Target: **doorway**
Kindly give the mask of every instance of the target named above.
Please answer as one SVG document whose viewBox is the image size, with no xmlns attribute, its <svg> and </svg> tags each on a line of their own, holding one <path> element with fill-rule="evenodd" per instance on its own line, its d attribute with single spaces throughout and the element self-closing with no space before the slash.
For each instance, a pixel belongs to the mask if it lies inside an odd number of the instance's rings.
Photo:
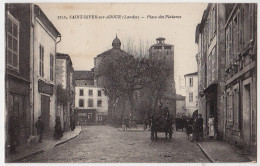
<svg viewBox="0 0 260 166">
<path fill-rule="evenodd" d="M 50 116 L 50 98 L 49 96 L 41 95 L 41 117 L 42 121 L 44 124 L 44 128 L 47 129 L 49 128 Z"/>
<path fill-rule="evenodd" d="M 243 89 L 243 122 L 242 131 L 244 146 L 247 150 L 249 150 L 251 145 L 251 116 L 252 112 L 251 105 L 251 84 L 249 83 L 245 84 L 244 82 Z"/>
</svg>

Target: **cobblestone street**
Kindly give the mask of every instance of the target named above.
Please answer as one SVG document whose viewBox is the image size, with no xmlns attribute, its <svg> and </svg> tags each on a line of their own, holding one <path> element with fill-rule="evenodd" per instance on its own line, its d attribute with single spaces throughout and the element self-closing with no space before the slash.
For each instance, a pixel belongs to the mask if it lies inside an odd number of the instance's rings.
<svg viewBox="0 0 260 166">
<path fill-rule="evenodd" d="M 158 142 L 152 142 L 150 139 L 150 131 L 120 131 L 115 128 L 107 126 L 87 126 L 82 128 L 82 132 L 78 137 L 62 145 L 52 149 L 25 161 L 24 162 L 64 162 L 87 162 L 91 163 L 122 162 L 128 163 L 130 162 L 135 163 L 140 162 L 158 162 L 162 163 L 173 162 L 209 162 L 206 157 L 196 144 L 189 141 L 188 140 L 185 132 L 177 131 L 174 132 L 172 142 L 166 141 L 163 133 L 158 133 Z"/>
</svg>

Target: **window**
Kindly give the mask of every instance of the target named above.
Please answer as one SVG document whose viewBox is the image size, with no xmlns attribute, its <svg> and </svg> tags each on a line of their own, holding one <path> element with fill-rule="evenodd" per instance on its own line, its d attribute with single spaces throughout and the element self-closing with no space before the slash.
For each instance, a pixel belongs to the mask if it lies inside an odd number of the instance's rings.
<svg viewBox="0 0 260 166">
<path fill-rule="evenodd" d="M 44 48 L 41 44 L 39 47 L 39 55 L 40 55 L 39 59 L 40 57 L 39 62 L 39 72 L 40 76 L 44 77 Z"/>
<path fill-rule="evenodd" d="M 89 99 L 88 102 L 88 107 L 93 107 L 93 99 Z"/>
<path fill-rule="evenodd" d="M 193 92 L 190 92 L 189 95 L 189 102 L 193 102 Z"/>
<path fill-rule="evenodd" d="M 53 54 L 50 54 L 50 80 L 53 81 L 54 79 L 54 58 Z"/>
<path fill-rule="evenodd" d="M 84 100 L 83 99 L 79 99 L 79 107 L 84 107 Z"/>
<path fill-rule="evenodd" d="M 93 90 L 89 90 L 89 96 L 93 96 Z"/>
<path fill-rule="evenodd" d="M 82 89 L 80 89 L 80 96 L 84 96 L 84 90 Z"/>
<path fill-rule="evenodd" d="M 8 12 L 7 19 L 7 42 L 6 40 L 7 48 L 7 64 L 10 68 L 18 70 L 19 68 L 19 22 L 9 13 Z"/>
<path fill-rule="evenodd" d="M 171 49 L 171 46 L 164 46 L 164 49 Z"/>
<path fill-rule="evenodd" d="M 162 46 L 154 46 L 154 49 L 162 49 Z"/>
<path fill-rule="evenodd" d="M 102 100 L 98 100 L 97 103 L 97 107 L 102 107 Z"/>
<path fill-rule="evenodd" d="M 98 90 L 98 96 L 102 96 L 101 90 Z"/>
<path fill-rule="evenodd" d="M 190 87 L 193 87 L 193 78 L 191 78 L 189 79 L 190 83 L 189 81 Z"/>
</svg>

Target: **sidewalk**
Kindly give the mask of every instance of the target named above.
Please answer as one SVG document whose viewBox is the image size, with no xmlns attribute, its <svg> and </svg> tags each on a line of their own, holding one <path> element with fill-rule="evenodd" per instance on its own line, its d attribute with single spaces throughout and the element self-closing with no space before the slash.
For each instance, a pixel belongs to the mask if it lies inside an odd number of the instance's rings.
<svg viewBox="0 0 260 166">
<path fill-rule="evenodd" d="M 197 144 L 201 150 L 205 153 L 211 162 L 216 163 L 230 163 L 249 162 L 256 162 L 256 159 L 252 159 L 254 158 L 248 154 L 244 153 L 243 155 L 243 151 L 236 148 L 230 144 L 227 143 L 222 141 L 209 141 L 207 142 L 200 142 Z"/>
<path fill-rule="evenodd" d="M 54 140 L 53 137 L 48 136 L 44 138 L 43 138 L 42 142 L 44 143 L 33 143 L 29 145 L 25 144 L 21 145 L 20 146 L 16 148 L 17 152 L 16 154 L 8 154 L 7 158 L 5 160 L 6 163 L 18 162 L 22 162 L 21 161 L 36 155 L 44 152 L 62 144 L 75 138 L 80 134 L 81 130 L 81 126 L 76 126 L 75 130 L 73 131 L 68 131 L 63 133 L 63 137 L 59 140 Z"/>
</svg>

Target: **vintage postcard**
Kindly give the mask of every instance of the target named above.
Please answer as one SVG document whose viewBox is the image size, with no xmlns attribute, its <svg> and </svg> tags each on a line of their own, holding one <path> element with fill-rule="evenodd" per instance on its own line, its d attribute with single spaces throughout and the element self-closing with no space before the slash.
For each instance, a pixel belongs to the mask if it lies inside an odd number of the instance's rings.
<svg viewBox="0 0 260 166">
<path fill-rule="evenodd" d="M 241 163 L 257 163 L 257 17 L 258 3 L 206 3 L 144 2 L 138 3 L 106 2 L 94 3 L 87 2 L 67 3 L 6 3 L 4 5 L 4 87 L 5 91 L 4 106 L 4 163 Z"/>
</svg>

